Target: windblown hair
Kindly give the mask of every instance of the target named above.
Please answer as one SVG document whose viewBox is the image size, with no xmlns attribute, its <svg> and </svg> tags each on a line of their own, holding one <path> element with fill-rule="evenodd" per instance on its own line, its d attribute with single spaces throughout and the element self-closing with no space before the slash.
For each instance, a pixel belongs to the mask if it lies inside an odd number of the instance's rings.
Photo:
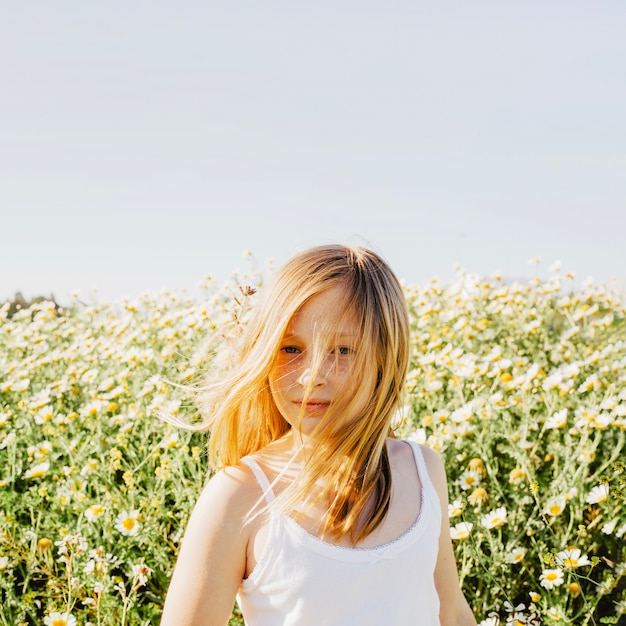
<svg viewBox="0 0 626 626">
<path fill-rule="evenodd" d="M 292 258 L 278 272 L 246 327 L 230 372 L 221 383 L 206 386 L 201 395 L 206 426 L 210 428 L 209 457 L 214 469 L 238 464 L 243 456 L 253 454 L 284 435 L 290 428 L 273 401 L 269 383 L 270 373 L 290 321 L 310 298 L 334 287 L 340 287 L 344 297 L 339 304 L 355 323 L 358 340 L 352 376 L 361 376 L 374 368 L 371 397 L 364 403 L 342 405 L 342 416 L 329 412 L 309 436 L 312 445 L 306 447 L 303 470 L 275 502 L 286 513 L 293 513 L 305 506 L 323 502 L 324 517 L 320 532 L 340 539 L 348 535 L 354 544 L 367 536 L 384 520 L 391 498 L 391 472 L 385 444 L 391 432 L 392 417 L 399 408 L 408 366 L 410 333 L 406 300 L 397 278 L 379 255 L 365 248 L 336 245 L 326 245 L 307 250 Z"/>
</svg>

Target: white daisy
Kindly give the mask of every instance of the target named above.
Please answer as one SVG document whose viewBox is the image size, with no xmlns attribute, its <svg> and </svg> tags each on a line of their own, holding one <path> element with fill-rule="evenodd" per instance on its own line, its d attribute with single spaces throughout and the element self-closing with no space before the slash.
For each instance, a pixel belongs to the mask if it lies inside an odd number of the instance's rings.
<svg viewBox="0 0 626 626">
<path fill-rule="evenodd" d="M 44 622 L 45 626 L 76 626 L 77 622 L 75 617 L 68 613 L 52 612 L 49 616 L 44 617 Z"/>
<path fill-rule="evenodd" d="M 461 522 L 450 528 L 450 535 L 453 540 L 463 540 L 468 538 L 473 525 L 471 522 Z"/>
<path fill-rule="evenodd" d="M 474 470 L 465 470 L 459 477 L 457 481 L 463 490 L 467 490 L 475 488 L 480 482 L 482 477 L 481 477 L 480 473 Z"/>
<path fill-rule="evenodd" d="M 586 555 L 581 555 L 581 549 L 569 549 L 560 552 L 556 555 L 556 559 L 559 564 L 569 569 L 574 569 L 584 565 L 590 565 L 590 561 Z"/>
<path fill-rule="evenodd" d="M 141 525 L 139 521 L 140 513 L 138 510 L 132 510 L 130 511 L 122 510 L 116 519 L 114 525 L 117 530 L 124 535 L 133 536 L 139 532 Z"/>
<path fill-rule="evenodd" d="M 520 563 L 523 559 L 525 555 L 527 550 L 522 547 L 516 547 L 507 554 L 505 558 L 506 562 L 513 564 Z"/>
<path fill-rule="evenodd" d="M 46 461 L 36 465 L 32 467 L 23 474 L 23 478 L 36 478 L 44 476 L 50 467 L 50 463 Z"/>
<path fill-rule="evenodd" d="M 540 578 L 540 585 L 547 589 L 552 589 L 553 587 L 561 585 L 564 581 L 563 573 L 561 569 L 557 568 L 558 569 L 548 569 L 543 571 Z"/>
<path fill-rule="evenodd" d="M 506 523 L 507 512 L 505 507 L 499 507 L 486 515 L 482 517 L 481 522 L 484 527 L 488 529 L 496 528 L 501 526 Z"/>
<path fill-rule="evenodd" d="M 543 510 L 544 513 L 553 517 L 560 515 L 564 510 L 566 506 L 567 502 L 565 496 L 559 495 L 547 501 Z"/>
<path fill-rule="evenodd" d="M 596 504 L 604 502 L 608 499 L 609 491 L 609 486 L 606 484 L 600 484 L 592 489 L 588 495 L 587 494 L 586 502 L 590 504 Z"/>
<path fill-rule="evenodd" d="M 456 499 L 448 505 L 448 514 L 450 518 L 459 516 L 461 515 L 463 506 L 460 500 Z"/>
<path fill-rule="evenodd" d="M 557 429 L 561 428 L 565 426 L 567 422 L 567 410 L 566 408 L 555 413 L 546 420 L 545 425 L 545 429 Z"/>
</svg>

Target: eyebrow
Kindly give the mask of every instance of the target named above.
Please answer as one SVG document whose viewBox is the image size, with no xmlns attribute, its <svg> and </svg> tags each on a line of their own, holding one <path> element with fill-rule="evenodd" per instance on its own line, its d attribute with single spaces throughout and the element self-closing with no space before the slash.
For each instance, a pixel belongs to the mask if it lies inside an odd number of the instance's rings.
<svg viewBox="0 0 626 626">
<path fill-rule="evenodd" d="M 355 340 L 359 338 L 359 334 L 354 332 L 339 332 L 333 334 L 333 341 L 344 340 Z M 301 335 L 297 333 L 286 333 L 283 337 L 282 341 L 297 339 L 301 338 Z"/>
</svg>

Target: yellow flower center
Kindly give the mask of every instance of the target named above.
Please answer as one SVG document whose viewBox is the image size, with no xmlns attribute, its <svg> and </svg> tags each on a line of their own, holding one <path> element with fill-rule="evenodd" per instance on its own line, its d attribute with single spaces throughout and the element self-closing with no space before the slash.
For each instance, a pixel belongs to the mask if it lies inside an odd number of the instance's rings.
<svg viewBox="0 0 626 626">
<path fill-rule="evenodd" d="M 125 529 L 130 531 L 130 530 L 134 529 L 136 522 L 133 518 L 126 518 L 122 523 L 122 525 Z"/>
<path fill-rule="evenodd" d="M 67 621 L 64 619 L 56 619 L 52 621 L 52 626 L 67 626 Z"/>
</svg>

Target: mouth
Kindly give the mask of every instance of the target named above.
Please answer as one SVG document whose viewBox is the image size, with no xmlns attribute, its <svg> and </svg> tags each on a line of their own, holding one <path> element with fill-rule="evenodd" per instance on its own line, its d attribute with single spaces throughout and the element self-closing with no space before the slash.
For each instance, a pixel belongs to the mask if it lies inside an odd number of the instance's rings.
<svg viewBox="0 0 626 626">
<path fill-rule="evenodd" d="M 298 401 L 294 401 L 294 404 L 300 408 L 307 415 L 314 415 L 324 413 L 328 408 L 331 402 L 327 401 L 322 401 L 310 400 L 305 403 Z"/>
</svg>

